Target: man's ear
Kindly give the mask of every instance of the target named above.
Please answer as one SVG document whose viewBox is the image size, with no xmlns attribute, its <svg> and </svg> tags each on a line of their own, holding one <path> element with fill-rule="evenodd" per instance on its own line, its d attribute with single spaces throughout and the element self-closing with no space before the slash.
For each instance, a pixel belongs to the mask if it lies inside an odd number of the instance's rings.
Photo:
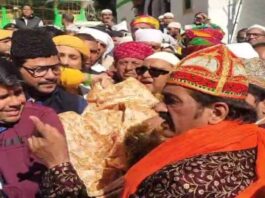
<svg viewBox="0 0 265 198">
<path fill-rule="evenodd" d="M 211 110 L 210 115 L 208 121 L 209 124 L 212 125 L 217 124 L 226 119 L 227 116 L 229 112 L 229 108 L 227 104 L 223 102 L 218 102 L 214 103 L 211 107 Z"/>
<path fill-rule="evenodd" d="M 261 118 L 265 117 L 265 100 L 258 102 L 256 109 L 257 115 L 258 115 L 258 119 L 263 119 Z"/>
</svg>

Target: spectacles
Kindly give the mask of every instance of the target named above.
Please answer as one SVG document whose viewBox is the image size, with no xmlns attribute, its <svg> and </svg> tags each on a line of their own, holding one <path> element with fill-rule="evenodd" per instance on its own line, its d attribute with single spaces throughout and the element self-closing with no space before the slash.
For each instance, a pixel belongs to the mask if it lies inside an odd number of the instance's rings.
<svg viewBox="0 0 265 198">
<path fill-rule="evenodd" d="M 144 73 L 148 71 L 149 73 L 152 77 L 159 77 L 160 75 L 164 75 L 169 74 L 169 71 L 164 70 L 152 67 L 148 68 L 147 66 L 142 66 L 135 69 L 135 70 L 138 75 L 143 75 Z"/>
<path fill-rule="evenodd" d="M 247 33 L 246 36 L 248 37 L 252 36 L 257 38 L 258 37 L 265 36 L 265 34 L 257 33 Z"/>
<path fill-rule="evenodd" d="M 23 66 L 21 67 L 23 68 L 30 74 L 34 77 L 42 77 L 46 75 L 48 72 L 50 68 L 55 75 L 61 74 L 60 73 L 60 64 L 56 64 L 54 65 L 38 66 L 35 68 L 30 68 Z"/>
</svg>

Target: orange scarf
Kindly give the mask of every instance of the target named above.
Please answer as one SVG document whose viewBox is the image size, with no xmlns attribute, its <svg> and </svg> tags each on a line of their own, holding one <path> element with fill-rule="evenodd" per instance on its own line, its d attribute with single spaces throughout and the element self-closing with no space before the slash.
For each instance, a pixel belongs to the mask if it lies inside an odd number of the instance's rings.
<svg viewBox="0 0 265 198">
<path fill-rule="evenodd" d="M 265 185 L 265 130 L 253 124 L 240 124 L 234 121 L 224 121 L 219 124 L 195 129 L 193 129 L 183 134 L 177 136 L 165 142 L 159 146 L 150 153 L 130 169 L 125 176 L 125 186 L 122 198 L 127 198 L 136 192 L 138 187 L 142 182 L 146 178 L 165 166 L 171 163 L 175 163 L 184 159 L 210 153 L 219 152 L 244 150 L 247 149 L 257 147 L 256 173 L 257 177 L 256 181 L 237 196 L 237 198 L 249 198 L 260 188 Z"/>
</svg>

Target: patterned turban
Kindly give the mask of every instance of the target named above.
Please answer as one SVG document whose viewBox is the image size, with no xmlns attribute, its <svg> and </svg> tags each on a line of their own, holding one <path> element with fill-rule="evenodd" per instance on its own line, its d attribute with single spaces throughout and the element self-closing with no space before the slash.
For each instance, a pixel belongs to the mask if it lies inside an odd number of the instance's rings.
<svg viewBox="0 0 265 198">
<path fill-rule="evenodd" d="M 188 39 L 187 47 L 183 49 L 184 51 L 184 55 L 187 55 L 191 53 L 207 47 L 219 44 L 221 44 L 222 38 L 223 40 L 224 33 L 220 27 L 213 24 L 209 25 L 211 26 L 207 25 L 198 26 L 192 29 L 188 30 L 186 30 L 185 34 L 187 41 Z"/>
<path fill-rule="evenodd" d="M 132 26 L 130 27 L 134 27 L 136 24 L 143 23 L 147 24 L 151 26 L 155 29 L 159 29 L 160 25 L 159 26 L 159 21 L 155 18 L 151 16 L 145 15 L 140 15 L 142 16 L 138 16 L 134 18 L 130 25 Z"/>
<path fill-rule="evenodd" d="M 177 66 L 175 70 L 171 75 L 167 83 L 182 86 L 188 88 L 211 95 L 221 97 L 227 98 L 244 100 L 248 93 L 248 80 L 246 72 L 244 68 L 243 62 L 230 51 L 225 45 L 221 44 L 209 47 L 193 53 L 181 60 L 181 61 Z"/>
<path fill-rule="evenodd" d="M 143 60 L 150 55 L 154 53 L 154 52 L 151 46 L 145 43 L 141 42 L 131 41 L 133 42 L 128 42 L 120 44 L 114 49 L 114 57 L 115 61 L 126 58 L 134 58 L 138 59 Z"/>
</svg>

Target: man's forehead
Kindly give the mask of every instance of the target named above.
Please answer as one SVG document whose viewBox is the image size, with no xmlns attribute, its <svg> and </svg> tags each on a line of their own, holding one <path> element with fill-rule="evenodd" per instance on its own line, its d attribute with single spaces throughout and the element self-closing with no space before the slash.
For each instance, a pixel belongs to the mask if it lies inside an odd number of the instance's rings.
<svg viewBox="0 0 265 198">
<path fill-rule="evenodd" d="M 254 28 L 247 30 L 247 33 L 252 33 L 256 32 L 260 33 L 261 32 L 265 32 L 261 29 L 257 28 Z"/>
<path fill-rule="evenodd" d="M 62 46 L 56 46 L 59 52 L 59 53 L 72 54 L 77 55 L 75 54 L 80 54 L 81 56 L 81 53 L 76 49 L 72 47 L 68 46 L 60 45 Z"/>
<path fill-rule="evenodd" d="M 55 56 L 46 57 L 42 57 L 32 58 L 26 59 L 26 61 L 24 65 L 31 66 L 42 66 L 51 65 L 55 65 L 60 63 L 59 60 L 58 56 L 54 55 Z"/>
</svg>

